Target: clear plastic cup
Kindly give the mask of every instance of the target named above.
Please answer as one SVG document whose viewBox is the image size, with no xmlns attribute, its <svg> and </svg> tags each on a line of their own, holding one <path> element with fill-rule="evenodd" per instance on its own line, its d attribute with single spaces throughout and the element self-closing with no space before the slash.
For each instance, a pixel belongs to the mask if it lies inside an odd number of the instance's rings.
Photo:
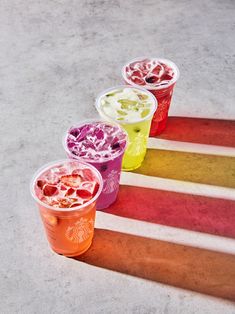
<svg viewBox="0 0 235 314">
<path fill-rule="evenodd" d="M 96 168 L 100 173 L 102 177 L 103 181 L 103 189 L 97 201 L 97 209 L 104 209 L 108 207 L 113 203 L 114 203 L 117 197 L 119 189 L 119 184 L 121 172 L 121 168 L 123 156 L 128 141 L 126 132 L 116 123 L 112 123 L 105 121 L 100 121 L 92 119 L 93 120 L 85 120 L 78 123 L 70 127 L 63 138 L 63 146 L 66 152 L 68 158 L 78 159 L 87 162 Z M 80 128 L 86 125 L 95 125 L 96 123 L 103 124 L 113 127 L 117 128 L 125 139 L 121 141 L 123 145 L 120 150 L 116 152 L 107 158 L 101 157 L 96 160 L 72 153 L 67 144 L 67 140 L 70 130 L 76 128 Z"/>
<path fill-rule="evenodd" d="M 152 118 L 157 106 L 157 102 L 155 98 L 151 93 L 144 89 L 139 87 L 133 87 L 126 85 L 122 85 L 107 89 L 99 95 L 96 101 L 96 107 L 99 113 L 102 118 L 108 121 L 113 121 L 117 123 L 127 132 L 128 136 L 128 145 L 124 155 L 122 166 L 122 170 L 126 171 L 130 171 L 140 167 L 144 159 L 146 153 L 147 145 L 147 141 L 149 134 L 151 122 Z M 139 118 L 132 122 L 126 121 L 125 119 L 122 121 L 118 120 L 114 117 L 105 113 L 101 105 L 101 101 L 105 95 L 108 95 L 119 90 L 123 90 L 124 89 L 137 90 L 141 94 L 147 95 L 151 105 L 148 115 L 143 118 L 139 117 Z"/>
<path fill-rule="evenodd" d="M 93 239 L 96 207 L 96 202 L 102 190 L 103 185 L 101 176 L 97 169 L 90 165 L 81 161 L 70 160 L 66 160 L 56 161 L 45 165 L 37 171 L 34 175 L 30 185 L 31 196 L 34 198 L 38 206 L 48 241 L 53 251 L 59 254 L 71 257 L 80 255 L 87 251 L 91 244 Z M 87 202 L 82 205 L 68 208 L 64 208 L 51 206 L 42 201 L 38 196 L 37 187 L 38 180 L 46 171 L 55 167 L 65 166 L 68 167 L 74 167 L 74 169 L 88 169 L 96 179 L 99 185 L 99 187 L 95 195 Z"/>
<path fill-rule="evenodd" d="M 141 87 L 145 88 L 153 94 L 156 98 L 158 102 L 158 107 L 154 115 L 152 120 L 150 132 L 150 136 L 155 136 L 161 134 L 164 130 L 166 126 L 167 122 L 169 108 L 170 106 L 174 88 L 177 81 L 180 75 L 179 70 L 175 63 L 167 59 L 159 58 L 143 57 L 139 57 L 141 58 L 136 58 L 130 61 L 123 66 L 122 71 L 122 75 L 125 82 L 126 83 L 134 87 Z M 169 66 L 173 69 L 175 74 L 172 80 L 170 80 L 168 84 L 163 85 L 159 86 L 149 85 L 143 85 L 135 84 L 131 79 L 127 78 L 126 71 L 126 67 L 132 63 L 139 61 L 147 60 L 146 59 L 159 61 Z"/>
</svg>

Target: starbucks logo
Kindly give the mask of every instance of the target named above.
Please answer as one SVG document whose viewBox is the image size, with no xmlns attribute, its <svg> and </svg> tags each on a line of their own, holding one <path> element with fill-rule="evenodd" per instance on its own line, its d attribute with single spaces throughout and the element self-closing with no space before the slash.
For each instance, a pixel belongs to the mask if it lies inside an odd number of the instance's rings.
<svg viewBox="0 0 235 314">
<path fill-rule="evenodd" d="M 91 219 L 89 220 L 85 218 L 80 218 L 79 220 L 75 222 L 72 226 L 68 227 L 65 234 L 67 239 L 74 243 L 81 243 L 88 239 L 93 232 L 94 225 L 94 221 Z"/>
</svg>

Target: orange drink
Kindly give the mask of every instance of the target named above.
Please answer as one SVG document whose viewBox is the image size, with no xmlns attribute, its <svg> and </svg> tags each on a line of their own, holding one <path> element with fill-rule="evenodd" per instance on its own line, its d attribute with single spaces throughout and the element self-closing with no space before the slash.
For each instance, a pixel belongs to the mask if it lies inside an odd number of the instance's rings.
<svg viewBox="0 0 235 314">
<path fill-rule="evenodd" d="M 96 201 L 102 190 L 102 179 L 100 173 L 92 166 L 84 162 L 77 160 L 63 160 L 48 164 L 43 167 L 35 174 L 31 183 L 31 193 L 38 206 L 49 244 L 56 253 L 68 256 L 76 256 L 85 252 L 91 245 L 94 232 L 94 228 L 96 208 Z"/>
</svg>

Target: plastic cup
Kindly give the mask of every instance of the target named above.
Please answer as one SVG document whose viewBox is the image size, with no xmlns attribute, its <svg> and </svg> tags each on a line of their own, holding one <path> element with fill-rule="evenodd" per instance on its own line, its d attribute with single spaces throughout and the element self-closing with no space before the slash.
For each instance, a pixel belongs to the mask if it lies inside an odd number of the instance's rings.
<svg viewBox="0 0 235 314">
<path fill-rule="evenodd" d="M 142 88 L 138 87 L 133 87 L 124 85 L 120 85 L 122 86 L 113 87 L 106 90 L 99 95 L 96 101 L 96 107 L 99 113 L 102 118 L 108 121 L 113 121 L 117 123 L 127 132 L 128 136 L 128 145 L 124 155 L 122 166 L 122 170 L 126 171 L 130 171 L 136 169 L 141 166 L 145 156 L 147 147 L 147 141 L 149 134 L 151 122 L 152 118 L 157 106 L 157 102 L 154 96 L 146 90 Z M 104 96 L 118 90 L 122 90 L 123 89 L 130 89 L 137 90 L 141 93 L 148 96 L 150 100 L 152 106 L 151 106 L 149 114 L 143 118 L 140 117 L 133 122 L 123 121 L 118 120 L 111 116 L 106 114 L 103 109 L 101 105 L 101 101 Z"/>
<path fill-rule="evenodd" d="M 167 122 L 169 108 L 170 106 L 174 88 L 177 80 L 178 80 L 180 73 L 178 68 L 175 63 L 167 59 L 159 58 L 155 58 L 139 57 L 141 58 L 136 58 L 130 61 L 123 66 L 122 71 L 122 75 L 125 82 L 126 83 L 134 87 L 138 87 L 142 86 L 152 93 L 156 98 L 158 102 L 158 107 L 154 115 L 152 120 L 150 132 L 150 136 L 155 136 L 161 134 L 164 130 L 166 126 Z M 153 59 L 161 62 L 169 66 L 173 69 L 175 74 L 172 80 L 168 84 L 160 86 L 148 85 L 140 85 L 136 84 L 129 79 L 126 75 L 126 67 L 130 64 L 134 62 L 145 60 L 146 59 L 153 60 Z"/>
<path fill-rule="evenodd" d="M 102 177 L 103 181 L 103 188 L 101 193 L 97 201 L 97 209 L 104 209 L 108 207 L 113 203 L 114 203 L 117 197 L 119 189 L 119 184 L 121 172 L 121 168 L 123 156 L 127 143 L 127 135 L 121 127 L 118 124 L 105 121 L 90 120 L 86 120 L 81 122 L 74 125 L 67 130 L 65 135 L 63 138 L 63 146 L 66 152 L 68 158 L 78 159 L 87 162 L 96 168 L 100 173 Z M 97 123 L 103 124 L 118 128 L 121 133 L 125 136 L 125 143 L 120 151 L 113 154 L 107 158 L 101 157 L 97 160 L 94 161 L 94 159 L 76 155 L 69 150 L 67 143 L 67 139 L 69 134 L 69 130 L 76 128 L 80 128 L 85 125 L 90 124 L 95 124 Z"/>
<path fill-rule="evenodd" d="M 80 255 L 87 251 L 91 244 L 93 239 L 96 207 L 96 201 L 102 190 L 103 185 L 100 173 L 92 166 L 81 161 L 67 160 L 62 160 L 47 164 L 38 170 L 33 177 L 30 186 L 31 194 L 38 206 L 48 241 L 53 251 L 60 254 L 70 257 Z M 94 197 L 82 205 L 69 208 L 57 208 L 49 205 L 41 201 L 37 195 L 36 190 L 36 183 L 38 178 L 45 172 L 51 168 L 63 165 L 69 166 L 72 162 L 76 169 L 89 169 L 95 177 L 99 184 L 99 188 Z"/>
</svg>

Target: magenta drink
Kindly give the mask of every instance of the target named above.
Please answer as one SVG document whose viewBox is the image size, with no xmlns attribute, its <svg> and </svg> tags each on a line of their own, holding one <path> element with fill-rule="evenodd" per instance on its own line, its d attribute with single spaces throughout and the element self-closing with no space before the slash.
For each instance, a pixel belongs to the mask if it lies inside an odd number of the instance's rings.
<svg viewBox="0 0 235 314">
<path fill-rule="evenodd" d="M 103 181 L 103 189 L 97 201 L 97 209 L 104 209 L 111 205 L 116 199 L 118 193 L 122 162 L 123 155 L 127 144 L 127 136 L 124 130 L 121 129 L 118 125 L 100 121 L 86 121 L 71 127 L 66 133 L 63 144 L 69 158 L 80 159 L 87 162 L 95 167 L 101 174 Z"/>
<path fill-rule="evenodd" d="M 150 132 L 150 136 L 155 136 L 161 134 L 164 130 L 167 123 L 168 113 L 175 84 L 179 77 L 179 70 L 177 66 L 171 61 L 166 59 L 156 58 L 139 58 L 131 61 L 124 66 L 122 70 L 122 74 L 124 79 L 126 83 L 131 85 L 135 87 L 141 87 L 145 88 L 153 94 L 156 98 L 158 102 L 158 106 L 152 120 Z"/>
</svg>

